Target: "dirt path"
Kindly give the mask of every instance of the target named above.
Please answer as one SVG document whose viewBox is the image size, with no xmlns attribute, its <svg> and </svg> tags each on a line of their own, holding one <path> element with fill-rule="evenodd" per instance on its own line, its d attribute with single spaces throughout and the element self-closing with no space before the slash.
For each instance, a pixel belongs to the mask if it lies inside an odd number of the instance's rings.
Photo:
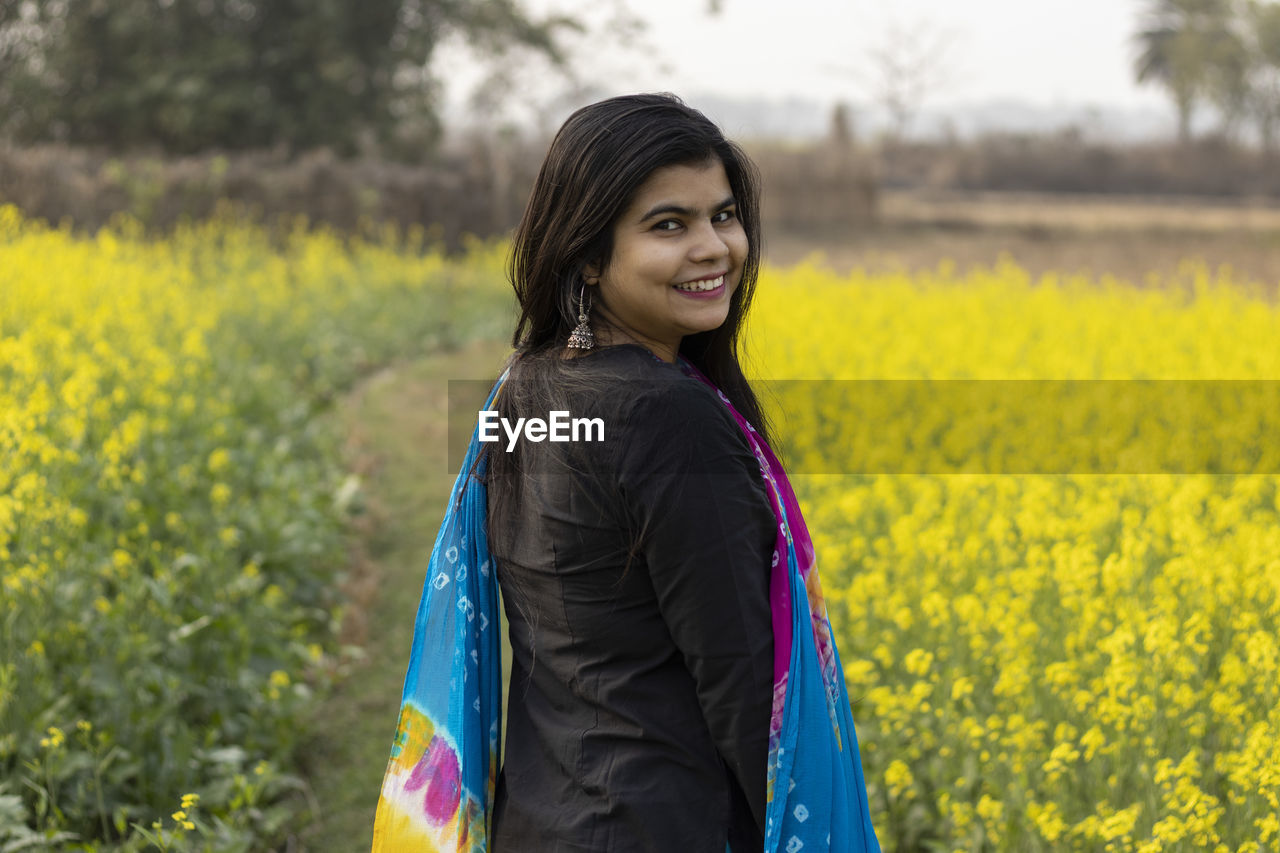
<svg viewBox="0 0 1280 853">
<path fill-rule="evenodd" d="M 447 455 L 447 395 L 449 379 L 493 379 L 508 349 L 505 343 L 479 342 L 458 351 L 394 364 L 363 381 L 344 398 L 336 413 L 348 437 L 345 452 L 348 468 L 360 475 L 368 505 L 355 526 L 350 575 L 345 585 L 351 602 L 343 619 L 343 644 L 359 650 L 344 681 L 317 710 L 316 738 L 307 750 L 306 771 L 311 781 L 318 814 L 298 840 L 312 853 L 351 853 L 370 849 L 373 816 L 397 714 L 424 572 L 456 471 L 449 471 Z"/>
</svg>

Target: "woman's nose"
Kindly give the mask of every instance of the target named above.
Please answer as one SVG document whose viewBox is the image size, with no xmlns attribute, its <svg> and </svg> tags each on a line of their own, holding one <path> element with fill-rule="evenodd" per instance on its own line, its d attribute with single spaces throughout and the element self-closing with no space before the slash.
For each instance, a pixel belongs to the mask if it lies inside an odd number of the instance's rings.
<svg viewBox="0 0 1280 853">
<path fill-rule="evenodd" d="M 690 252 L 690 258 L 695 261 L 714 260 L 722 258 L 729 254 L 729 248 L 722 236 L 711 222 L 703 222 L 695 232 L 695 239 Z"/>
</svg>

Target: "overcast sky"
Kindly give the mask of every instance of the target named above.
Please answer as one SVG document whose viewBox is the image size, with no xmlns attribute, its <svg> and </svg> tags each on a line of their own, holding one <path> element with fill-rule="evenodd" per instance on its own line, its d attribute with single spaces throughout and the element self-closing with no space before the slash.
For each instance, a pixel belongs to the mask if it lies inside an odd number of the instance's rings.
<svg viewBox="0 0 1280 853">
<path fill-rule="evenodd" d="M 626 6 L 646 22 L 649 51 L 625 53 L 604 44 L 580 43 L 578 64 L 607 94 L 654 90 L 734 96 L 801 97 L 868 104 L 876 98 L 878 67 L 872 54 L 889 44 L 892 30 L 914 33 L 906 49 L 919 52 L 932 43 L 946 46 L 932 52 L 935 82 L 924 102 L 931 108 L 1007 97 L 1046 107 L 1064 104 L 1168 108 L 1167 98 L 1159 89 L 1134 85 L 1132 35 L 1136 31 L 1142 0 L 834 0 L 723 0 L 719 15 L 707 14 L 705 0 L 628 0 Z M 448 94 L 456 102 L 475 78 L 459 55 L 449 52 Z M 566 9 L 582 14 L 579 0 L 524 0 L 535 13 Z M 537 80 L 527 81 L 530 96 L 540 91 Z"/>
</svg>

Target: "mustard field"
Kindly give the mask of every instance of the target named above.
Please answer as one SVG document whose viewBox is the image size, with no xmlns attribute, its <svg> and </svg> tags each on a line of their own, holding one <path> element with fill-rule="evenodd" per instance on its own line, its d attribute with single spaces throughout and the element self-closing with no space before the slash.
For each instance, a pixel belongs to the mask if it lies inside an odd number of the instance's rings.
<svg viewBox="0 0 1280 853">
<path fill-rule="evenodd" d="M 800 406 L 784 381 L 772 406 L 778 443 L 803 472 L 794 478 L 813 538 L 859 733 L 874 822 L 886 850 L 1270 850 L 1280 846 L 1280 498 L 1275 474 L 1054 472 L 1061 433 L 1015 431 L 1011 441 L 1051 464 L 1034 473 L 990 474 L 962 463 L 981 446 L 947 445 L 948 461 L 967 473 L 824 473 L 819 437 L 852 417 L 834 380 L 1235 380 L 1280 378 L 1280 309 L 1253 285 L 1189 265 L 1173 280 L 1138 282 L 1030 279 L 1011 260 L 985 270 L 837 275 L 813 265 L 765 270 L 748 333 L 749 373 L 760 380 L 809 380 Z M 162 242 L 145 239 L 126 221 L 87 239 L 24 221 L 12 207 L 0 210 L 0 849 L 251 850 L 275 845 L 304 811 L 298 768 L 299 722 L 334 673 L 346 524 L 361 502 L 359 482 L 340 467 L 339 439 L 324 416 L 335 396 L 378 364 L 471 337 L 506 337 L 512 324 L 501 246 L 480 246 L 452 261 L 424 247 L 421 233 L 345 239 L 303 227 L 271 234 L 227 220 L 187 226 Z M 1240 429 L 1236 441 L 1265 440 L 1259 429 Z"/>
<path fill-rule="evenodd" d="M 955 473 L 836 475 L 809 462 L 796 487 L 811 531 L 860 736 L 875 825 L 887 850 L 1273 850 L 1280 847 L 1280 502 L 1274 463 L 1266 476 L 1081 474 L 990 475 Z M 990 271 L 963 273 L 944 267 L 925 276 L 837 277 L 809 267 L 772 271 L 762 284 L 752 331 L 755 376 L 777 380 L 1280 379 L 1280 309 L 1251 286 L 1188 264 L 1177 279 L 1139 288 L 1109 281 L 1029 279 L 1011 262 Z M 775 422 L 798 456 L 816 451 L 810 437 L 847 418 L 838 384 L 808 383 L 808 408 L 788 407 L 784 382 Z M 1034 459 L 1061 461 L 1041 434 L 1015 434 Z M 901 419 L 897 410 L 859 416 Z"/>
</svg>

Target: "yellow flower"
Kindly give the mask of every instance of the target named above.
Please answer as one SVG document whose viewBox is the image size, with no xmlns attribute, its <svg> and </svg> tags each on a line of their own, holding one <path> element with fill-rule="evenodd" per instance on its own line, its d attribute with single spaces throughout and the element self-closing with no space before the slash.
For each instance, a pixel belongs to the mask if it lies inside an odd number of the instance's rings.
<svg viewBox="0 0 1280 853">
<path fill-rule="evenodd" d="M 1280 835 L 1280 817 L 1277 817 L 1276 813 L 1272 812 L 1264 817 L 1255 820 L 1254 825 L 1258 831 L 1258 838 L 1259 842 L 1265 843 L 1271 840 L 1275 836 Z"/>
<path fill-rule="evenodd" d="M 976 809 L 977 813 L 986 821 L 997 822 L 1003 818 L 1004 810 L 1003 804 L 988 795 L 984 794 L 980 799 Z"/>
<path fill-rule="evenodd" d="M 1101 730 L 1098 726 L 1092 726 L 1080 739 L 1080 743 L 1084 748 L 1084 757 L 1086 761 L 1092 761 L 1095 755 L 1100 748 L 1105 745 L 1106 739 Z"/>
<path fill-rule="evenodd" d="M 217 474 L 229 466 L 230 454 L 226 449 L 219 448 L 210 453 L 207 462 L 208 471 L 213 474 Z"/>
<path fill-rule="evenodd" d="M 907 672 L 918 677 L 922 677 L 927 674 L 933 662 L 933 654 L 922 649 L 916 648 L 907 653 L 904 662 Z"/>
<path fill-rule="evenodd" d="M 1028 806 L 1027 812 L 1030 819 L 1035 825 L 1037 830 L 1044 839 L 1051 843 L 1063 837 L 1068 827 L 1057 804 L 1053 802 L 1042 804 L 1032 801 Z"/>
<path fill-rule="evenodd" d="M 895 759 L 889 764 L 884 773 L 884 779 L 891 797 L 898 798 L 914 784 L 914 778 L 907 764 L 899 759 Z"/>
</svg>

